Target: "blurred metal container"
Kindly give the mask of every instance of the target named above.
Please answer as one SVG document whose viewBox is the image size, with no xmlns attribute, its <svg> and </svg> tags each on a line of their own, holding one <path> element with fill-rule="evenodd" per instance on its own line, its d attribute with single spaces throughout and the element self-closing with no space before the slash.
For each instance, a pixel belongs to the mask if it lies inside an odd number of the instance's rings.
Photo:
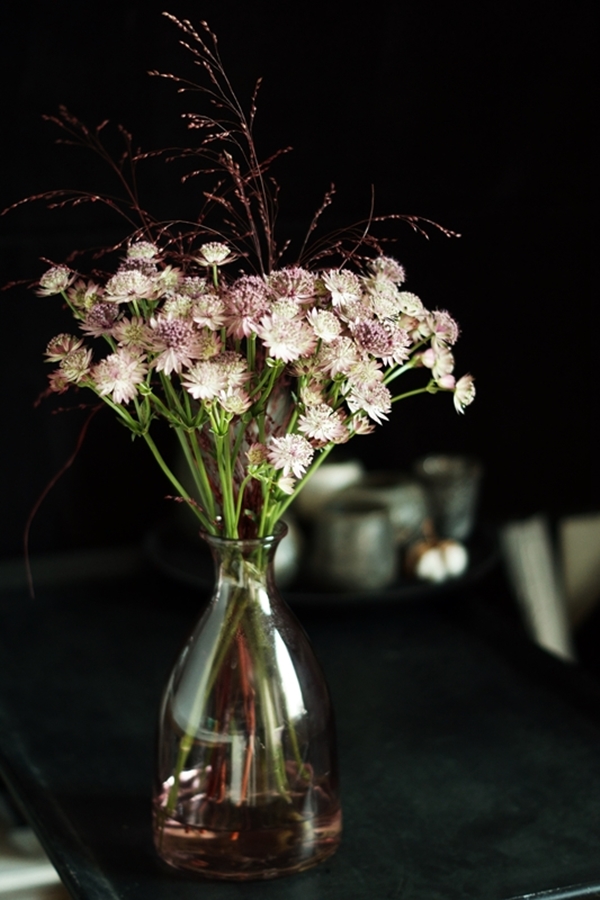
<svg viewBox="0 0 600 900">
<path fill-rule="evenodd" d="M 422 526 L 429 513 L 429 509 L 426 491 L 417 478 L 398 471 L 380 471 L 366 475 L 359 483 L 348 488 L 339 495 L 346 501 L 358 501 L 382 504 L 387 508 L 394 531 L 394 538 L 397 546 L 403 546 L 422 536 Z"/>
<path fill-rule="evenodd" d="M 438 537 L 463 540 L 469 537 L 473 530 L 475 524 L 480 485 L 483 468 L 478 460 L 469 456 L 436 454 L 423 457 L 415 462 L 413 471 L 426 489 L 430 511 Z"/>
<path fill-rule="evenodd" d="M 397 555 L 393 528 L 387 507 L 380 503 L 358 499 L 339 498 L 324 507 L 315 521 L 312 552 L 310 558 L 311 577 L 320 585 L 330 589 L 350 592 L 381 589 L 394 581 L 397 574 Z"/>
</svg>

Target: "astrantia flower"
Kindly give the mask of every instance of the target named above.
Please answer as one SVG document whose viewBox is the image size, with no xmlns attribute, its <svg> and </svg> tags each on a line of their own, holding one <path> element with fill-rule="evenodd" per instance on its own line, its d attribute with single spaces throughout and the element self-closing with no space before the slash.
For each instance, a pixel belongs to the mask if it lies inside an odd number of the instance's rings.
<svg viewBox="0 0 600 900">
<path fill-rule="evenodd" d="M 275 299 L 282 298 L 291 299 L 297 304 L 306 303 L 315 297 L 316 289 L 316 275 L 300 267 L 287 267 L 270 274 L 267 280 L 269 291 Z"/>
<path fill-rule="evenodd" d="M 156 290 L 157 294 L 168 293 L 174 292 L 177 288 L 181 278 L 181 274 L 179 270 L 171 266 L 167 266 L 160 271 L 156 277 L 155 282 Z"/>
<path fill-rule="evenodd" d="M 309 407 L 304 414 L 298 419 L 298 430 L 308 437 L 322 444 L 332 442 L 337 444 L 345 442 L 349 438 L 349 433 L 344 421 L 343 413 L 339 410 L 334 410 L 325 403 L 321 403 Z"/>
<path fill-rule="evenodd" d="M 297 478 L 302 478 L 312 460 L 314 453 L 314 449 L 307 439 L 297 434 L 288 434 L 280 437 L 273 438 L 268 447 L 268 459 L 276 469 L 281 469 L 284 477 L 292 474 Z"/>
<path fill-rule="evenodd" d="M 178 291 L 194 299 L 212 289 L 211 287 L 204 278 L 196 276 L 184 276 L 180 281 Z"/>
<path fill-rule="evenodd" d="M 209 266 L 220 266 L 232 260 L 233 254 L 229 247 L 225 244 L 220 242 L 208 242 L 201 246 L 197 257 L 197 261 L 200 265 Z"/>
<path fill-rule="evenodd" d="M 90 308 L 80 326 L 85 333 L 91 336 L 98 337 L 110 333 L 115 323 L 118 314 L 118 310 L 114 303 L 98 302 Z"/>
<path fill-rule="evenodd" d="M 105 299 L 110 302 L 123 303 L 144 299 L 151 300 L 158 294 L 155 278 L 145 274 L 137 268 L 119 270 L 106 284 L 106 294 Z"/>
<path fill-rule="evenodd" d="M 144 381 L 148 370 L 143 357 L 130 351 L 126 348 L 120 348 L 115 353 L 110 355 L 98 363 L 93 369 L 91 374 L 99 394 L 103 396 L 111 395 L 114 403 L 118 404 L 127 403 L 138 394 L 137 385 Z"/>
<path fill-rule="evenodd" d="M 202 349 L 197 330 L 191 320 L 167 317 L 161 315 L 151 319 L 150 324 L 153 331 L 152 349 L 159 354 L 153 363 L 158 371 L 164 371 L 165 375 L 169 375 L 172 371 L 181 372 L 183 367 L 191 367 L 193 359 L 198 359 L 202 353 Z"/>
<path fill-rule="evenodd" d="M 170 318 L 185 318 L 189 317 L 192 310 L 192 299 L 186 295 L 177 294 L 167 298 L 164 302 L 161 309 L 162 314 Z"/>
<path fill-rule="evenodd" d="M 323 273 L 321 277 L 322 283 L 331 296 L 331 302 L 334 307 L 358 300 L 362 297 L 362 286 L 359 278 L 355 273 L 348 270 L 330 270 Z"/>
<path fill-rule="evenodd" d="M 314 332 L 306 322 L 298 318 L 289 318 L 285 316 L 272 315 L 263 317 L 257 329 L 258 334 L 262 342 L 268 349 L 269 356 L 287 363 L 291 362 L 301 357 L 310 355 L 316 347 L 316 338 Z"/>
<path fill-rule="evenodd" d="M 68 289 L 67 294 L 70 304 L 77 309 L 87 311 L 93 308 L 102 299 L 103 289 L 93 282 L 85 282 L 82 280 L 78 280 Z"/>
<path fill-rule="evenodd" d="M 89 374 L 92 356 L 92 351 L 83 347 L 79 347 L 70 352 L 67 356 L 62 359 L 60 363 L 60 371 L 66 380 L 73 383 L 79 383 Z"/>
<path fill-rule="evenodd" d="M 62 333 L 51 339 L 46 348 L 46 356 L 48 362 L 59 362 L 63 359 L 70 353 L 79 348 L 83 343 L 82 339 L 66 333 Z"/>
<path fill-rule="evenodd" d="M 378 319 L 395 319 L 402 310 L 401 293 L 392 282 L 385 280 L 369 282 L 367 288 L 371 311 Z"/>
<path fill-rule="evenodd" d="M 353 416 L 350 421 L 348 426 L 352 434 L 361 435 L 366 435 L 372 433 L 375 429 L 374 423 L 369 421 L 366 416 L 359 413 Z"/>
<path fill-rule="evenodd" d="M 381 256 L 369 261 L 368 265 L 373 274 L 376 278 L 388 280 L 396 284 L 400 284 L 405 281 L 406 275 L 404 267 L 393 258 L 384 256 Z"/>
<path fill-rule="evenodd" d="M 267 461 L 267 449 L 265 445 L 259 442 L 254 442 L 248 449 L 246 455 L 249 465 L 257 466 Z"/>
<path fill-rule="evenodd" d="M 197 400 L 211 400 L 218 398 L 220 394 L 241 387 L 250 377 L 244 357 L 232 351 L 227 351 L 212 359 L 200 361 L 192 366 L 182 378 L 183 387 Z"/>
<path fill-rule="evenodd" d="M 431 369 L 434 379 L 438 380 L 444 376 L 452 373 L 454 368 L 454 358 L 450 350 L 443 345 L 431 347 L 421 355 L 421 360 L 423 365 Z"/>
<path fill-rule="evenodd" d="M 475 397 L 475 389 L 473 377 L 469 374 L 461 377 L 457 382 L 454 391 L 454 395 L 453 399 L 456 410 L 460 413 L 464 413 L 464 408 L 472 403 Z"/>
<path fill-rule="evenodd" d="M 378 424 L 387 419 L 391 408 L 391 393 L 380 381 L 363 385 L 359 384 L 353 385 L 345 400 L 351 412 L 357 412 L 361 411 Z"/>
<path fill-rule="evenodd" d="M 459 335 L 459 328 L 456 322 L 447 311 L 442 311 L 436 310 L 428 316 L 428 323 L 431 329 L 432 337 L 435 342 L 441 342 L 452 345 L 455 343 Z"/>
<path fill-rule="evenodd" d="M 143 348 L 147 349 L 151 346 L 153 338 L 153 333 L 142 317 L 132 317 L 131 319 L 123 318 L 115 324 L 111 333 L 120 345 L 126 346 L 132 348 Z"/>
<path fill-rule="evenodd" d="M 218 295 L 210 293 L 206 293 L 196 297 L 193 302 L 192 311 L 192 318 L 198 324 L 209 328 L 216 331 L 223 327 L 226 321 L 225 312 L 225 307 L 223 301 Z"/>
<path fill-rule="evenodd" d="M 286 476 L 283 475 L 279 477 L 277 482 L 277 486 L 281 492 L 286 495 L 291 496 L 294 492 L 296 484 L 296 480 L 290 475 Z"/>
<path fill-rule="evenodd" d="M 66 290 L 75 276 L 66 266 L 57 266 L 50 269 L 40 278 L 39 285 L 37 292 L 38 296 L 53 296 Z"/>
<path fill-rule="evenodd" d="M 252 402 L 247 392 L 239 388 L 233 388 L 218 394 L 218 402 L 225 411 L 233 415 L 241 416 L 251 407 Z"/>
<path fill-rule="evenodd" d="M 412 316 L 420 316 L 424 311 L 423 303 L 419 297 L 413 293 L 404 291 L 398 293 L 399 302 L 401 311 L 407 315 Z"/>
<path fill-rule="evenodd" d="M 345 374 L 359 361 L 359 353 L 356 344 L 351 338 L 342 336 L 329 344 L 322 346 L 318 356 L 320 365 L 324 371 L 329 373 L 333 377 L 339 374 Z"/>
<path fill-rule="evenodd" d="M 241 276 L 228 288 L 225 298 L 227 333 L 239 339 L 246 337 L 257 330 L 260 320 L 269 310 L 269 301 L 267 287 L 264 280 L 258 276 Z"/>
<path fill-rule="evenodd" d="M 65 377 L 60 368 L 58 368 L 48 375 L 49 385 L 49 390 L 55 393 L 63 393 L 68 390 L 70 383 Z"/>
<path fill-rule="evenodd" d="M 330 343 L 340 335 L 342 330 L 342 326 L 338 317 L 329 310 L 313 308 L 309 312 L 307 318 L 315 333 L 318 338 L 326 343 Z"/>
<path fill-rule="evenodd" d="M 353 332 L 357 342 L 360 348 L 376 357 L 383 358 L 390 357 L 392 352 L 392 343 L 390 331 L 385 326 L 382 322 L 373 319 L 361 322 L 354 327 Z"/>
<path fill-rule="evenodd" d="M 160 253 L 156 245 L 147 241 L 138 241 L 131 244 L 127 251 L 127 257 L 132 260 L 152 260 Z"/>
</svg>

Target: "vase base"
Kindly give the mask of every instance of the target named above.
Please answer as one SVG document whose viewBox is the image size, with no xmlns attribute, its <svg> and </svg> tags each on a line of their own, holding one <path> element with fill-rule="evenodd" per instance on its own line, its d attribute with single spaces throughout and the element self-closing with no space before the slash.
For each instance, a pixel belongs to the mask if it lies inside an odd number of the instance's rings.
<svg viewBox="0 0 600 900">
<path fill-rule="evenodd" d="M 271 879 L 302 871 L 316 865 L 333 854 L 339 845 L 341 832 L 341 811 L 307 820 L 290 821 L 277 827 L 248 828 L 237 831 L 185 825 L 170 817 L 164 818 L 164 809 L 159 809 L 154 816 L 155 843 L 160 857 L 171 866 L 210 879 L 237 881 Z"/>
</svg>

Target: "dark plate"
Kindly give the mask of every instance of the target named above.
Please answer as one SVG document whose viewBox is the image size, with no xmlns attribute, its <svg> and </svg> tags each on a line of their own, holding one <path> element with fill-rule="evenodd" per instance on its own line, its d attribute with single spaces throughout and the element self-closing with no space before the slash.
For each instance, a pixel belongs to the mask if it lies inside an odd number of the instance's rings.
<svg viewBox="0 0 600 900">
<path fill-rule="evenodd" d="M 283 596 L 290 605 L 321 605 L 357 603 L 380 603 L 422 600 L 434 600 L 445 594 L 466 586 L 484 577 L 498 562 L 499 555 L 495 531 L 491 528 L 480 527 L 466 544 L 469 554 L 469 566 L 464 574 L 437 584 L 401 578 L 386 588 L 376 591 L 334 592 L 309 581 L 301 575 L 297 576 L 292 583 L 280 589 Z M 164 574 L 182 583 L 196 587 L 206 592 L 213 588 L 213 563 L 207 546 L 198 537 L 194 542 L 174 522 L 165 522 L 148 533 L 145 542 L 145 550 L 151 562 Z"/>
</svg>

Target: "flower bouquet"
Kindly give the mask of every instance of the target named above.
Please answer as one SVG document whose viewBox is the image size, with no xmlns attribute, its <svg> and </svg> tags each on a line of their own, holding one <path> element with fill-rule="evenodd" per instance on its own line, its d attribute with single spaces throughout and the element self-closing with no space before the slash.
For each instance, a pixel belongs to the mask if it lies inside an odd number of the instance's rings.
<svg viewBox="0 0 600 900">
<path fill-rule="evenodd" d="M 177 154 L 193 163 L 189 178 L 213 177 L 195 221 L 155 222 L 137 200 L 135 167 L 151 154 L 134 153 L 125 131 L 126 152 L 119 164 L 111 161 L 102 142 L 102 127 L 92 133 L 64 109 L 55 120 L 73 142 L 89 146 L 109 161 L 124 190 L 124 199 L 59 192 L 47 195 L 55 205 L 100 200 L 138 223 L 126 240 L 113 249 L 121 258 L 114 269 L 85 278 L 68 265 L 55 265 L 40 279 L 39 294 L 63 297 L 78 327 L 51 339 L 45 357 L 56 366 L 49 377 L 51 393 L 85 389 L 107 404 L 133 435 L 145 441 L 177 497 L 189 507 L 218 562 L 216 594 L 178 661 L 164 696 L 154 808 L 156 845 L 162 858 L 174 865 L 219 878 L 269 877 L 312 865 L 336 849 L 341 828 L 331 708 L 323 677 L 305 638 L 274 588 L 270 567 L 282 514 L 335 446 L 370 432 L 387 419 L 396 401 L 422 393 L 449 392 L 459 413 L 475 398 L 471 375 L 455 380 L 452 347 L 460 333 L 448 311 L 428 311 L 417 295 L 405 289 L 405 271 L 373 234 L 376 217 L 322 240 L 315 233 L 333 192 L 327 194 L 295 259 L 287 244 L 280 250 L 275 239 L 276 194 L 265 175 L 274 157 L 260 162 L 253 139 L 255 95 L 246 116 L 222 67 L 214 35 L 168 16 L 183 32 L 182 42 L 208 79 L 203 86 L 166 74 L 182 91 L 199 90 L 208 96 L 209 112 L 188 114 L 188 126 L 202 135 L 199 145 Z M 195 490 L 186 489 L 155 442 L 154 424 L 164 419 L 178 438 Z M 422 231 L 429 223 L 412 216 L 389 216 Z M 414 370 L 416 380 L 403 389 L 398 384 Z"/>
</svg>

